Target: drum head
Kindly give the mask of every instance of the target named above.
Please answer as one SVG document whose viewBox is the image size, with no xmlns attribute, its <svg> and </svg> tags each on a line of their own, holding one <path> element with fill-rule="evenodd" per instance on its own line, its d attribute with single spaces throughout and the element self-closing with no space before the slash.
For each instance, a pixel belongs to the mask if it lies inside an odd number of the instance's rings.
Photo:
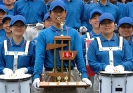
<svg viewBox="0 0 133 93">
<path fill-rule="evenodd" d="M 9 77 L 5 75 L 0 75 L 0 80 L 13 81 L 26 80 L 31 78 L 31 74 L 25 74 L 21 76 L 13 76 Z"/>
<path fill-rule="evenodd" d="M 110 73 L 105 71 L 101 71 L 99 74 L 99 75 L 108 76 L 127 76 L 125 75 L 130 76 L 132 76 L 133 74 L 133 72 L 131 71 L 125 71 L 118 73 Z"/>
</svg>

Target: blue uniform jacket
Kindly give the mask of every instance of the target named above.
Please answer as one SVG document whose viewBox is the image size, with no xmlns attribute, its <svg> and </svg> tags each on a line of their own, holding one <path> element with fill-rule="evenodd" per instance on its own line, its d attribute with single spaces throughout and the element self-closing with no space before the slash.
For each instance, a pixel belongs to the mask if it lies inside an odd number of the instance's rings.
<svg viewBox="0 0 133 93">
<path fill-rule="evenodd" d="M 5 35 L 0 37 L 0 42 L 3 42 L 5 40 L 9 41 L 10 39 Z"/>
<path fill-rule="evenodd" d="M 81 28 L 79 27 L 82 26 L 83 17 L 84 7 L 84 2 L 83 4 L 82 0 L 72 0 L 69 2 L 66 0 L 62 0 L 65 2 L 66 6 L 67 14 L 65 24 L 70 27 L 72 27 L 76 29 L 77 29 Z"/>
<path fill-rule="evenodd" d="M 130 2 L 126 4 L 125 14 L 128 18 L 129 17 L 133 19 L 133 15 L 132 10 L 133 12 L 132 8 L 133 10 L 133 2 Z"/>
<path fill-rule="evenodd" d="M 24 56 L 18 56 L 18 69 L 21 68 L 26 67 L 28 69 L 28 73 L 32 74 L 33 73 L 33 69 L 35 60 L 35 44 L 32 42 L 30 42 L 29 47 L 28 56 L 22 55 Z M 4 68 L 8 68 L 13 69 L 13 67 L 14 57 L 10 55 L 6 55 L 5 57 L 4 45 L 2 42 L 0 45 L 0 74 L 3 74 L 3 70 Z M 8 51 L 25 51 L 26 40 L 23 39 L 18 45 L 15 44 L 13 39 L 9 40 L 11 41 L 8 41 L 7 45 L 8 47 Z"/>
<path fill-rule="evenodd" d="M 90 43 L 90 44 L 87 55 L 88 61 L 91 68 L 95 73 L 98 73 L 100 71 L 104 71 L 107 64 L 108 66 L 109 64 L 109 52 L 107 51 L 99 51 L 99 49 L 98 44 L 96 39 L 94 40 Z M 131 48 L 126 40 L 124 39 L 122 50 L 115 51 L 113 52 L 114 62 L 114 66 L 121 65 L 126 69 L 124 70 L 130 70 L 128 71 L 132 70 L 133 64 Z M 119 37 L 118 37 L 115 35 L 113 36 L 111 40 L 107 40 L 103 35 L 100 36 L 101 42 L 103 47 L 113 47 L 117 46 L 115 47 L 119 46 Z"/>
<path fill-rule="evenodd" d="M 46 12 L 47 14 L 47 7 L 44 1 L 45 0 L 19 0 L 15 3 L 14 10 L 14 15 L 21 15 L 25 17 L 27 22 L 27 24 L 34 24 L 39 22 L 43 22 L 43 19 Z"/>
<path fill-rule="evenodd" d="M 0 29 L 0 37 L 5 35 L 5 30 L 4 29 Z"/>
<path fill-rule="evenodd" d="M 36 50 L 36 57 L 34 71 L 34 79 L 37 78 L 39 78 L 41 74 L 43 66 L 43 64 L 45 68 L 54 68 L 54 50 L 46 50 L 46 46 L 49 44 L 53 44 L 54 42 L 54 37 L 60 35 L 61 33 L 62 32 L 53 26 L 49 27 L 51 28 L 47 28 L 41 31 L 40 32 L 37 39 Z M 76 62 L 77 67 L 80 73 L 81 71 L 82 75 L 82 78 L 87 78 L 86 70 L 82 52 L 82 46 L 80 37 L 77 31 L 74 29 L 70 27 L 70 28 L 66 26 L 64 26 L 64 32 L 63 30 L 64 36 L 70 36 L 71 38 L 71 50 L 73 50 L 77 51 L 77 55 L 76 56 L 75 61 L 72 61 L 71 66 L 74 67 Z M 59 52 L 60 48 L 57 48 L 56 57 L 57 57 L 56 59 L 57 63 L 57 67 L 61 67 L 59 55 Z M 68 63 L 69 62 L 65 61 L 64 62 L 65 67 L 68 67 Z M 68 47 L 64 47 L 66 51 L 67 49 L 68 51 Z M 57 41 L 57 43 L 62 43 L 59 41 Z M 67 41 L 65 42 L 65 41 L 63 42 L 69 44 L 68 43 Z"/>
</svg>

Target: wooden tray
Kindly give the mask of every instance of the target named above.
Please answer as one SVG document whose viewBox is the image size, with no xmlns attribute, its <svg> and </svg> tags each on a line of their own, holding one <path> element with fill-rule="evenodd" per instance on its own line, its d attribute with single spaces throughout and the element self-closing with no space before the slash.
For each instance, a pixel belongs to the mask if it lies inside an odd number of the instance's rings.
<svg viewBox="0 0 133 93">
<path fill-rule="evenodd" d="M 51 87 L 89 87 L 89 85 L 84 82 L 40 82 L 40 88 Z"/>
</svg>

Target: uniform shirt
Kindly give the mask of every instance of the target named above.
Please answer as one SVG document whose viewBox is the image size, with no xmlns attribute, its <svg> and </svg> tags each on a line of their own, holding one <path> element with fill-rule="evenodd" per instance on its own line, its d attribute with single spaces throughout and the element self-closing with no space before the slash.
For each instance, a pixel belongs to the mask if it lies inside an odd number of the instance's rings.
<svg viewBox="0 0 133 93">
<path fill-rule="evenodd" d="M 5 35 L 6 34 L 4 29 L 0 29 L 0 37 Z"/>
<path fill-rule="evenodd" d="M 87 27 L 89 33 L 90 32 L 92 31 L 92 26 L 89 22 L 90 17 L 89 8 L 95 4 L 95 3 L 86 4 L 85 2 L 84 7 L 84 11 L 83 20 L 86 21 L 81 24 L 86 27 Z"/>
<path fill-rule="evenodd" d="M 45 68 L 54 68 L 54 50 L 46 50 L 46 46 L 49 44 L 53 44 L 54 42 L 54 37 L 60 35 L 61 33 L 62 32 L 53 26 L 49 27 L 51 28 L 47 28 L 41 31 L 38 36 L 36 47 L 36 57 L 34 69 L 34 79 L 37 78 L 39 78 L 41 74 L 43 66 L 43 64 Z M 79 35 L 77 31 L 74 29 L 70 27 L 70 28 L 66 26 L 63 27 L 64 31 L 63 29 L 64 36 L 70 36 L 71 38 L 71 50 L 77 51 L 77 54 L 75 60 L 71 62 L 71 66 L 74 67 L 76 62 L 77 67 L 80 73 L 81 72 L 82 74 L 82 78 L 87 78 L 87 72 L 85 67 L 85 63 L 83 57 L 81 45 L 81 40 Z M 56 55 L 56 59 L 57 63 L 56 68 L 61 67 L 59 55 L 59 50 L 62 50 L 59 48 L 57 48 Z M 68 67 L 68 61 L 64 61 L 64 66 L 67 67 Z M 64 47 L 65 50 L 68 50 L 68 47 Z M 68 41 L 65 41 L 63 42 L 68 44 Z M 61 44 L 60 40 L 59 42 L 58 40 L 57 43 Z"/>
<path fill-rule="evenodd" d="M 13 8 L 9 10 L 8 11 L 8 15 L 14 15 L 14 8 Z"/>
<path fill-rule="evenodd" d="M 61 0 L 65 2 L 66 6 L 67 14 L 66 18 L 65 23 L 67 26 L 72 27 L 76 29 L 79 29 L 80 26 L 82 26 L 83 17 L 84 7 L 84 2 L 83 4 L 82 0 L 70 0 L 70 2 L 67 1 L 69 0 Z"/>
<path fill-rule="evenodd" d="M 18 59 L 18 69 L 21 68 L 26 67 L 28 69 L 28 73 L 32 74 L 33 73 L 33 69 L 35 58 L 35 44 L 31 42 L 30 41 L 28 55 L 26 56 L 27 55 L 20 56 L 19 54 Z M 3 74 L 3 70 L 4 68 L 8 68 L 13 69 L 14 56 L 12 55 L 5 55 L 4 46 L 4 45 L 2 42 L 0 45 L 0 73 Z M 8 51 L 19 51 L 24 52 L 25 50 L 26 42 L 27 41 L 23 39 L 17 46 L 12 38 L 9 42 L 8 40 L 7 47 L 8 45 Z"/>
<path fill-rule="evenodd" d="M 39 22 L 43 22 L 43 18 L 45 14 L 46 12 L 47 14 L 47 7 L 44 1 L 45 0 L 19 0 L 15 3 L 14 10 L 14 14 L 17 15 L 21 15 L 25 17 L 27 21 L 27 24 L 34 24 Z"/>
<path fill-rule="evenodd" d="M 133 15 L 132 11 L 133 7 L 133 2 L 130 2 L 126 4 L 125 14 L 128 18 L 129 17 L 133 19 Z"/>
<path fill-rule="evenodd" d="M 85 55 L 86 54 L 85 51 L 86 44 L 85 43 L 85 38 L 87 38 L 87 37 L 86 33 L 85 35 L 82 35 L 81 38 L 82 44 L 83 54 Z M 99 34 L 97 34 L 93 31 L 92 31 L 88 34 L 90 34 L 90 38 L 93 38 L 98 37 L 102 34 L 97 35 Z"/>
<path fill-rule="evenodd" d="M 119 19 L 118 20 L 124 17 L 125 17 L 125 4 L 124 4 L 120 2 L 116 2 L 116 4 L 115 4 L 119 9 L 120 13 L 119 11 L 120 15 L 119 13 Z"/>
<path fill-rule="evenodd" d="M 100 71 L 104 71 L 106 66 L 109 65 L 109 52 L 107 51 L 99 51 L 99 48 L 97 40 L 96 39 L 92 41 L 89 46 L 87 56 L 89 64 L 92 70 L 96 73 L 98 73 Z M 114 51 L 113 50 L 114 66 L 121 65 L 123 66 L 125 70 L 130 70 L 128 71 L 132 70 L 133 65 L 131 48 L 126 40 L 124 39 L 122 50 Z M 119 45 L 119 37 L 118 37 L 115 35 L 114 34 L 111 40 L 107 40 L 103 35 L 100 36 L 102 47 L 118 47 Z"/>
<path fill-rule="evenodd" d="M 0 37 L 0 42 L 3 42 L 5 40 L 9 41 L 10 39 L 5 35 Z"/>
</svg>

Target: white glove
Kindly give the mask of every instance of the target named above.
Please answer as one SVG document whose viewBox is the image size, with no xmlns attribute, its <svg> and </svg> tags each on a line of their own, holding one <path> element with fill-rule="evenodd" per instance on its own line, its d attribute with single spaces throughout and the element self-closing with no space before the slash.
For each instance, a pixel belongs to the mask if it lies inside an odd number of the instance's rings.
<svg viewBox="0 0 133 93">
<path fill-rule="evenodd" d="M 115 66 L 116 73 L 117 72 L 123 72 L 124 71 L 124 67 L 121 65 L 117 65 L 119 66 Z"/>
<path fill-rule="evenodd" d="M 90 85 L 91 88 L 92 86 L 92 82 L 87 78 L 83 78 L 82 81 L 89 85 Z"/>
<path fill-rule="evenodd" d="M 11 75 L 12 77 L 13 71 L 12 70 L 8 68 L 4 68 L 3 71 L 4 74 L 10 77 Z"/>
<path fill-rule="evenodd" d="M 79 29 L 79 32 L 83 33 L 88 31 L 88 30 L 85 26 L 81 26 Z"/>
<path fill-rule="evenodd" d="M 41 79 L 37 78 L 33 81 L 33 84 L 34 88 L 38 89 L 39 87 L 40 80 Z"/>
<path fill-rule="evenodd" d="M 44 25 L 40 23 L 38 23 L 37 22 L 36 27 L 38 30 L 42 30 L 44 27 Z"/>
<path fill-rule="evenodd" d="M 106 73 L 107 72 L 114 73 L 115 68 L 113 67 L 115 66 L 107 65 L 105 68 Z"/>
<path fill-rule="evenodd" d="M 15 73 L 17 76 L 21 76 L 28 72 L 28 69 L 26 68 L 19 68 L 21 69 L 17 69 L 15 72 Z"/>
</svg>

